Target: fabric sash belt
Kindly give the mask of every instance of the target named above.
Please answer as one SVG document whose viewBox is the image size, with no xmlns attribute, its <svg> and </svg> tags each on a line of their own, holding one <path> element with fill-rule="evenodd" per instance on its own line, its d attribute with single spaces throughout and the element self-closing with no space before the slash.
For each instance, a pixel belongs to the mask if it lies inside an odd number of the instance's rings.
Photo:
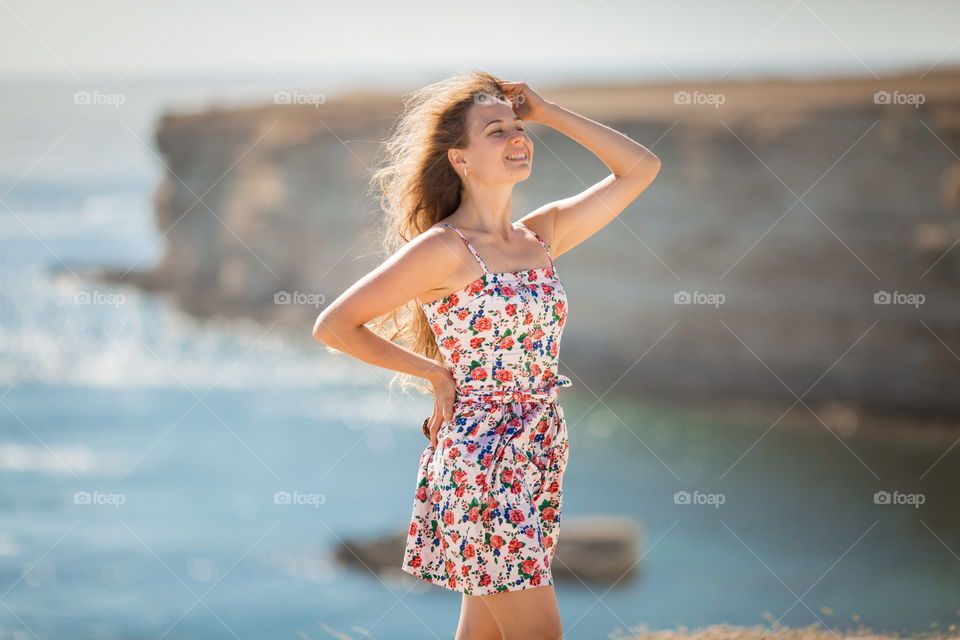
<svg viewBox="0 0 960 640">
<path fill-rule="evenodd" d="M 502 404 L 520 402 L 556 403 L 560 388 L 571 386 L 572 382 L 569 377 L 557 374 L 550 385 L 540 388 L 510 388 L 492 389 L 488 387 L 473 387 L 466 385 L 458 388 L 456 392 L 456 402 Z"/>
</svg>

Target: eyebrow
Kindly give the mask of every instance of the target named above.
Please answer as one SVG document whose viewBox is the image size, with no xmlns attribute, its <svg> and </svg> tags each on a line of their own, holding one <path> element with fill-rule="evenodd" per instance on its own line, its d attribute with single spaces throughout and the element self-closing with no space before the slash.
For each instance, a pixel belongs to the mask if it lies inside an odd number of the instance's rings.
<svg viewBox="0 0 960 640">
<path fill-rule="evenodd" d="M 485 124 L 482 128 L 485 129 L 485 128 L 494 123 L 501 122 L 505 121 L 502 119 L 494 119 Z M 515 116 L 514 120 L 523 120 L 520 118 Z"/>
</svg>

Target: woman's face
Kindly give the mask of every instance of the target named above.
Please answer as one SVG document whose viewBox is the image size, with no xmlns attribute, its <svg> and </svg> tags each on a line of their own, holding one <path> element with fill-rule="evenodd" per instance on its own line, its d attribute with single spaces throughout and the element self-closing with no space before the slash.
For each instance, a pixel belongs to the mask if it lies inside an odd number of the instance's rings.
<svg viewBox="0 0 960 640">
<path fill-rule="evenodd" d="M 469 146 L 462 151 L 468 170 L 467 181 L 476 180 L 485 183 L 519 182 L 530 176 L 532 166 L 533 144 L 525 131 L 524 122 L 516 116 L 509 101 L 487 99 L 475 102 L 468 112 Z"/>
</svg>

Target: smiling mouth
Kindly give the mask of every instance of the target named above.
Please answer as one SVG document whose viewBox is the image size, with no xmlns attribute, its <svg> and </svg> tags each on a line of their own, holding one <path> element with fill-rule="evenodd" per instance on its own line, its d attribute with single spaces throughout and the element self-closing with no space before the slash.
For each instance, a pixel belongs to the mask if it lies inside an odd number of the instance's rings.
<svg viewBox="0 0 960 640">
<path fill-rule="evenodd" d="M 528 161 L 528 157 L 526 152 L 518 152 L 510 154 L 506 157 L 507 160 L 517 162 L 524 162 Z"/>
</svg>

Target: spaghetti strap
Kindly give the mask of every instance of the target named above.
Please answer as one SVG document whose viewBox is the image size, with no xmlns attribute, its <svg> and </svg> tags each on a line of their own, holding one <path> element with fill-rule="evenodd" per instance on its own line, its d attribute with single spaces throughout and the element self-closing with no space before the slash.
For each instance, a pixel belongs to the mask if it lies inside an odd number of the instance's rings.
<svg viewBox="0 0 960 640">
<path fill-rule="evenodd" d="M 474 247 L 459 229 L 453 225 L 445 222 L 440 222 L 439 224 L 447 226 L 454 230 L 460 237 L 474 257 L 479 263 L 483 269 L 484 273 L 489 273 L 487 266 Z"/>
<path fill-rule="evenodd" d="M 550 249 L 547 243 L 543 241 L 537 233 L 525 225 L 522 221 L 518 221 L 516 224 L 530 233 L 534 236 L 544 249 L 550 262 L 551 269 L 554 269 L 554 263 L 552 254 Z"/>
</svg>

